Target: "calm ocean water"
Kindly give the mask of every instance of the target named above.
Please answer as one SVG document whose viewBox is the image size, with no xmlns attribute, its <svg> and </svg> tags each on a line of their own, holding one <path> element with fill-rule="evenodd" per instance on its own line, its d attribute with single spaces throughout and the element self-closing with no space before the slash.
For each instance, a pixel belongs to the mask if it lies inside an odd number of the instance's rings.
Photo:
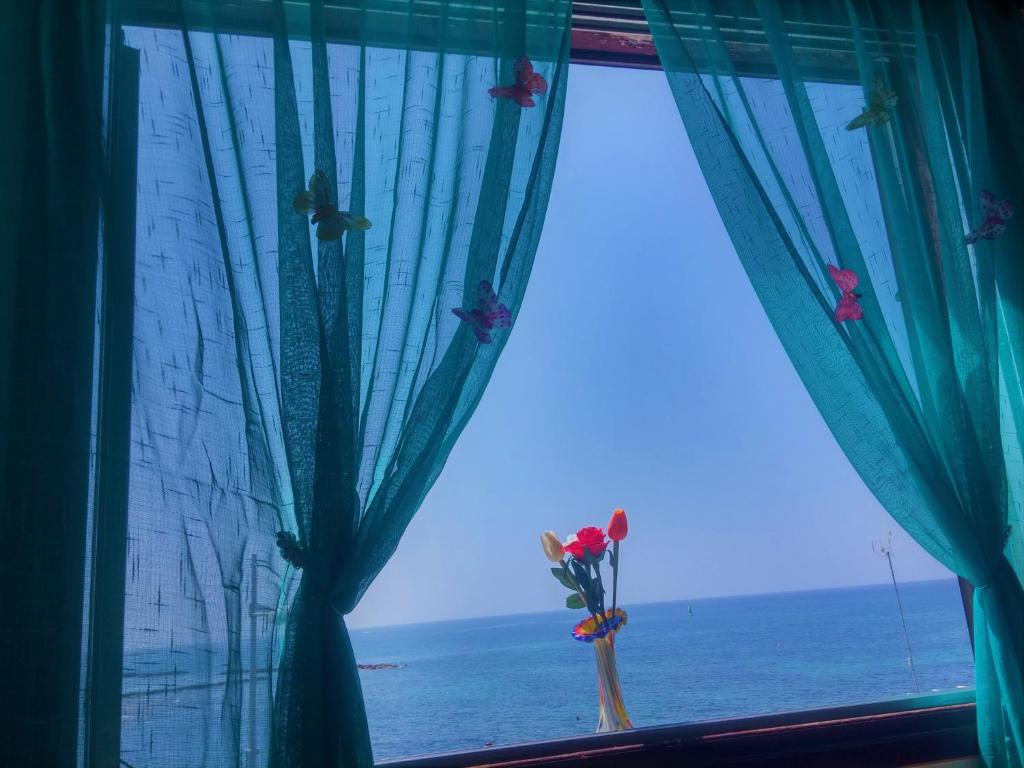
<svg viewBox="0 0 1024 768">
<path fill-rule="evenodd" d="M 778 712 L 900 697 L 915 691 L 892 585 L 626 606 L 630 621 L 615 643 L 625 704 L 635 726 L 641 726 Z M 400 664 L 400 669 L 363 670 L 361 678 L 377 760 L 584 734 L 596 726 L 596 697 L 593 649 L 568 635 L 580 612 L 563 611 L 351 631 L 358 662 Z M 955 579 L 900 585 L 921 692 L 973 686 L 973 666 L 966 624 Z"/>
</svg>

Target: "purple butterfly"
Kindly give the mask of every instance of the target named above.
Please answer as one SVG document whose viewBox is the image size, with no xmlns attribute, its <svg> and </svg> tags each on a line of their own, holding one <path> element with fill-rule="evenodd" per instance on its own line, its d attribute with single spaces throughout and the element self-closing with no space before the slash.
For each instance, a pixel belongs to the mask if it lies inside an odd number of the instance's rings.
<svg viewBox="0 0 1024 768">
<path fill-rule="evenodd" d="M 989 191 L 981 191 L 981 207 L 985 218 L 983 222 L 966 236 L 965 240 L 968 245 L 973 244 L 982 239 L 990 240 L 1002 235 L 1006 227 L 1005 220 L 1013 216 L 1014 210 L 1012 205 L 1004 200 L 996 200 L 995 196 Z"/>
<path fill-rule="evenodd" d="M 839 322 L 850 320 L 859 320 L 863 318 L 863 310 L 857 300 L 862 295 L 853 291 L 859 284 L 859 276 L 851 269 L 841 269 L 829 264 L 828 269 L 830 275 L 843 294 L 835 309 L 835 319 Z"/>
<path fill-rule="evenodd" d="M 490 282 L 485 280 L 480 282 L 477 294 L 477 307 L 469 311 L 457 308 L 451 311 L 463 321 L 470 323 L 477 338 L 482 343 L 488 344 L 492 342 L 491 330 L 495 328 L 508 328 L 511 323 L 511 314 L 507 307 L 499 302 Z"/>
</svg>

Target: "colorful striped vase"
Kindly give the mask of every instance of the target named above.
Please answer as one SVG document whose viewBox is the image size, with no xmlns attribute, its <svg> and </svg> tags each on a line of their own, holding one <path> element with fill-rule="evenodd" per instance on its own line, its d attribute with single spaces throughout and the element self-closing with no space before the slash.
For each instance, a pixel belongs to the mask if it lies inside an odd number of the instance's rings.
<svg viewBox="0 0 1024 768">
<path fill-rule="evenodd" d="M 606 611 L 602 622 L 598 625 L 593 616 L 582 621 L 573 629 L 573 637 L 580 641 L 590 643 L 594 646 L 596 656 L 599 703 L 599 715 L 597 732 L 610 732 L 631 729 L 632 725 L 624 705 L 615 660 L 615 638 L 618 631 L 626 624 L 627 614 L 621 609 L 616 609 L 613 616 L 612 611 Z"/>
</svg>

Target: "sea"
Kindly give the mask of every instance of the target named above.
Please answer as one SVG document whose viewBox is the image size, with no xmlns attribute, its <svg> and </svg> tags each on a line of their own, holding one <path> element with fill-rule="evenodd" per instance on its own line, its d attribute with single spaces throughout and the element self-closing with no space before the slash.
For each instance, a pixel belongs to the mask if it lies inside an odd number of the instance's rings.
<svg viewBox="0 0 1024 768">
<path fill-rule="evenodd" d="M 885 585 L 645 604 L 625 605 L 629 619 L 616 640 L 616 654 L 624 700 L 634 726 L 692 722 L 892 699 L 930 692 L 973 687 L 973 659 L 957 581 L 948 580 L 900 584 L 906 635 L 892 584 Z M 409 756 L 479 748 L 593 733 L 597 719 L 594 649 L 569 634 L 582 613 L 566 610 L 350 631 L 359 664 L 384 666 L 360 672 L 375 758 L 380 761 Z"/>
</svg>

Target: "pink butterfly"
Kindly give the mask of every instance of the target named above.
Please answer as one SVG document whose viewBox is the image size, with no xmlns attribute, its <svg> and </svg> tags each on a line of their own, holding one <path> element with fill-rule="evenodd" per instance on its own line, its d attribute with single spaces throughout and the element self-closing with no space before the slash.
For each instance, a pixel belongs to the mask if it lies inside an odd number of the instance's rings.
<svg viewBox="0 0 1024 768">
<path fill-rule="evenodd" d="M 533 66 L 528 58 L 522 57 L 516 61 L 514 68 L 516 84 L 512 86 L 497 86 L 489 89 L 488 94 L 493 98 L 505 98 L 512 99 L 522 107 L 534 107 L 535 105 L 532 94 L 545 94 L 549 85 L 541 75 L 534 72 Z"/>
<path fill-rule="evenodd" d="M 830 275 L 843 294 L 835 310 L 835 319 L 839 322 L 850 320 L 860 320 L 863 316 L 863 310 L 857 301 L 862 295 L 853 291 L 859 284 L 858 275 L 851 269 L 841 269 L 829 264 L 828 269 Z"/>
<path fill-rule="evenodd" d="M 490 282 L 485 280 L 480 282 L 477 294 L 477 308 L 468 311 L 458 308 L 452 310 L 454 314 L 462 320 L 471 324 L 478 340 L 482 343 L 488 344 L 492 342 L 491 330 L 495 328 L 508 328 L 511 323 L 511 314 L 507 307 L 499 302 Z"/>
<path fill-rule="evenodd" d="M 1011 204 L 1004 200 L 996 200 L 995 196 L 989 191 L 982 191 L 980 198 L 982 211 L 985 216 L 985 220 L 965 237 L 966 244 L 973 244 L 982 239 L 990 240 L 1002 235 L 1006 227 L 1005 220 L 1013 216 L 1014 210 Z"/>
</svg>

